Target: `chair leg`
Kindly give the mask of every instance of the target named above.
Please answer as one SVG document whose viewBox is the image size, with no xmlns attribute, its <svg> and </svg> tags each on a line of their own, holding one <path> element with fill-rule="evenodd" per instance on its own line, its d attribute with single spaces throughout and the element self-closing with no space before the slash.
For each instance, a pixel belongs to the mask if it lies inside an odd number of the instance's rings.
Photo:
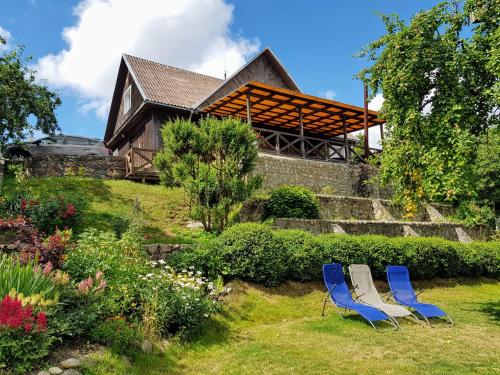
<svg viewBox="0 0 500 375">
<path fill-rule="evenodd" d="M 448 314 L 446 314 L 446 318 L 447 317 L 449 321 L 452 326 L 455 326 L 455 323 L 454 322 Z"/>
<path fill-rule="evenodd" d="M 324 316 L 325 309 L 328 298 L 328 295 L 327 295 L 324 300 L 323 308 L 322 311 L 322 315 L 320 316 Z"/>
</svg>

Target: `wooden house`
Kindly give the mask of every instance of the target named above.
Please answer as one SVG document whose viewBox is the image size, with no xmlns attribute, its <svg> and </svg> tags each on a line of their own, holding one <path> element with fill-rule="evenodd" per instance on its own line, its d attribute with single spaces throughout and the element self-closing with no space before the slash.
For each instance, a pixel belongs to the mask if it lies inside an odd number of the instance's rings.
<svg viewBox="0 0 500 375">
<path fill-rule="evenodd" d="M 270 49 L 265 49 L 230 77 L 224 80 L 123 54 L 119 69 L 104 138 L 107 145 L 117 155 L 125 155 L 127 162 L 127 178 L 156 178 L 151 162 L 155 154 L 162 146 L 160 129 L 169 118 L 189 118 L 195 121 L 201 116 L 208 114 L 216 116 L 237 116 L 249 121 L 259 134 L 261 151 L 293 156 L 348 162 L 352 160 L 354 142 L 348 136 L 351 132 L 383 123 L 375 111 L 309 95 L 303 94 L 292 78 Z"/>
</svg>

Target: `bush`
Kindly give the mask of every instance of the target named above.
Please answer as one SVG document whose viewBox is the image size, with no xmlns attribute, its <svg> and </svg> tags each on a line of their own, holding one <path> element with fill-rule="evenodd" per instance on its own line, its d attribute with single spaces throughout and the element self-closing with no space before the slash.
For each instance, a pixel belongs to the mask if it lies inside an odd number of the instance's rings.
<svg viewBox="0 0 500 375">
<path fill-rule="evenodd" d="M 269 199 L 265 205 L 265 209 L 264 218 L 292 218 L 315 219 L 319 218 L 319 201 L 315 194 L 307 188 L 300 186 L 283 186 L 272 191 Z"/>
<path fill-rule="evenodd" d="M 213 283 L 201 276 L 201 271 L 194 271 L 193 266 L 182 272 L 176 272 L 168 266 L 163 266 L 163 262 L 151 262 L 152 267 L 151 272 L 141 276 L 143 283 L 141 290 L 144 328 L 152 334 L 177 335 L 184 338 L 197 332 L 201 325 L 218 307 L 212 296 L 216 293 Z"/>
<path fill-rule="evenodd" d="M 146 333 L 171 335 L 176 334 L 186 335 L 196 330 L 202 321 L 211 314 L 215 307 L 210 295 L 211 289 L 208 282 L 193 271 L 177 273 L 162 266 L 164 261 L 148 262 L 142 248 L 143 237 L 137 227 L 131 226 L 118 241 L 114 232 L 102 232 L 92 229 L 82 233 L 75 249 L 68 254 L 65 268 L 73 278 L 85 280 L 88 276 L 100 271 L 105 273 L 108 286 L 101 300 L 95 303 L 87 304 L 80 302 L 74 298 L 70 298 L 74 307 L 69 308 L 71 321 L 76 322 L 80 319 L 85 322 L 86 331 L 99 336 L 105 328 L 97 324 L 99 318 L 113 316 L 123 316 L 128 322 L 143 323 Z"/>
<path fill-rule="evenodd" d="M 413 279 L 429 279 L 435 277 L 477 276 L 500 277 L 500 242 L 476 242 L 467 244 L 435 238 L 420 238 L 406 237 L 392 238 L 371 235 L 363 236 L 355 236 L 331 234 L 317 236 L 301 230 L 273 230 L 264 224 L 237 224 L 228 229 L 218 238 L 208 243 L 172 255 L 169 259 L 169 264 L 178 269 L 188 264 L 193 264 L 213 276 L 218 274 L 230 278 L 235 278 L 273 285 L 288 279 L 298 281 L 322 280 L 321 268 L 324 263 L 339 262 L 346 266 L 353 264 L 369 264 L 374 278 L 385 279 L 385 268 L 392 264 L 407 265 Z"/>
<path fill-rule="evenodd" d="M 0 200 L 0 217 L 11 218 L 22 216 L 30 220 L 39 231 L 46 234 L 52 234 L 58 229 L 73 229 L 78 230 L 82 222 L 82 213 L 87 203 L 82 197 L 54 196 L 49 196 L 37 198 L 26 192 L 21 192 L 11 196 L 5 197 Z"/>
<path fill-rule="evenodd" d="M 117 354 L 125 354 L 133 359 L 138 351 L 137 344 L 140 340 L 140 336 L 137 330 L 122 317 L 114 317 L 99 323 L 93 330 L 91 333 L 91 338 L 96 342 L 110 347 L 113 352 Z"/>
<path fill-rule="evenodd" d="M 49 354 L 49 349 L 55 339 L 47 333 L 47 319 L 45 313 L 41 311 L 35 314 L 31 305 L 24 306 L 20 300 L 6 296 L 0 303 L 0 372 L 2 369 L 13 370 L 17 373 L 25 373 L 28 371 L 44 357 Z"/>
</svg>

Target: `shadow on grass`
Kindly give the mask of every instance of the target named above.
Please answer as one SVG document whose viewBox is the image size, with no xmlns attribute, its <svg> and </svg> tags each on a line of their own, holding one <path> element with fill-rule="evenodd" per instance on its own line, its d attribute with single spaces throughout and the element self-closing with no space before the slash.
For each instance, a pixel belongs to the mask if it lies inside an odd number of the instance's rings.
<svg viewBox="0 0 500 375">
<path fill-rule="evenodd" d="M 492 320 L 496 322 L 498 324 L 500 324 L 500 300 L 497 301 L 478 303 L 473 304 L 477 306 L 477 310 L 482 313 L 486 315 Z"/>
</svg>

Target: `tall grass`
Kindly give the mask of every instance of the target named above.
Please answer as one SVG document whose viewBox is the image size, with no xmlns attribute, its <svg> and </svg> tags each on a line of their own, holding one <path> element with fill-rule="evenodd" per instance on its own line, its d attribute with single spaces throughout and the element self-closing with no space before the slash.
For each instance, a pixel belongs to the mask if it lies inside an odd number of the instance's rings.
<svg viewBox="0 0 500 375">
<path fill-rule="evenodd" d="M 4 297 L 9 293 L 11 289 L 15 289 L 16 293 L 21 293 L 25 296 L 30 296 L 38 294 L 45 299 L 52 299 L 58 295 L 56 285 L 53 280 L 46 276 L 36 268 L 35 262 L 31 262 L 25 265 L 21 265 L 20 262 L 7 255 L 0 256 L 0 298 Z"/>
</svg>

